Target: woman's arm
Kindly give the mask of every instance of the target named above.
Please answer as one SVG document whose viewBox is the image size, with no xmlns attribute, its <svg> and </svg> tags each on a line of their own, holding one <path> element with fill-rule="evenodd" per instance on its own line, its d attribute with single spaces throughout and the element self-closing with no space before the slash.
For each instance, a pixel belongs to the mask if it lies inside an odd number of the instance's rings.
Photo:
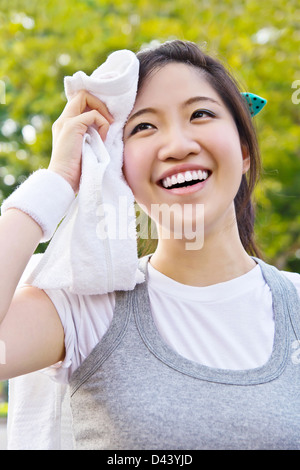
<svg viewBox="0 0 300 470">
<path fill-rule="evenodd" d="M 44 291 L 29 286 L 16 290 L 21 277 L 30 259 L 43 236 L 43 232 L 40 225 L 28 215 L 20 210 L 10 207 L 0 218 L 0 344 L 1 348 L 0 365 L 0 380 L 31 372 L 51 365 L 63 359 L 64 355 L 64 331 L 57 312 L 53 304 Z M 104 104 L 93 96 L 85 92 L 79 92 L 66 106 L 64 111 L 53 127 L 53 149 L 49 169 L 63 177 L 72 187 L 75 192 L 78 190 L 81 172 L 81 157 L 82 139 L 89 125 L 95 126 L 104 140 L 112 119 Z M 40 189 L 40 199 L 42 207 L 43 198 L 49 198 L 49 187 Z"/>
<path fill-rule="evenodd" d="M 51 301 L 43 291 L 32 287 L 21 288 L 15 293 L 16 287 L 28 262 L 42 237 L 42 231 L 39 225 L 25 213 L 15 209 L 10 209 L 1 216 L 0 221 L 0 337 L 1 344 L 0 381 L 5 379 L 45 367 L 63 358 L 64 342 L 63 329 L 58 315 Z"/>
</svg>

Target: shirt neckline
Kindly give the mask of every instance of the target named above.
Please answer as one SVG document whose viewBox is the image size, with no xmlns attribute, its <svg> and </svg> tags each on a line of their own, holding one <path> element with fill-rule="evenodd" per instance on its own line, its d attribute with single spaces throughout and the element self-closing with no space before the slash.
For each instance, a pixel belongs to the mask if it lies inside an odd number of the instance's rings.
<svg viewBox="0 0 300 470">
<path fill-rule="evenodd" d="M 275 324 L 274 342 L 272 352 L 268 361 L 263 365 L 257 368 L 238 370 L 219 369 L 206 366 L 190 360 L 182 356 L 170 347 L 161 337 L 152 317 L 147 285 L 148 275 L 148 258 L 144 265 L 144 269 L 146 281 L 137 287 L 139 295 L 134 296 L 133 303 L 135 317 L 140 334 L 145 344 L 148 348 L 158 359 L 179 372 L 198 379 L 217 383 L 243 385 L 253 385 L 268 382 L 279 376 L 283 370 L 286 364 L 288 352 L 287 340 L 288 322 L 285 303 L 286 299 L 279 287 L 280 283 L 270 283 L 270 277 L 268 273 L 269 266 L 259 261 L 263 276 L 272 291 L 272 295 Z"/>
<path fill-rule="evenodd" d="M 212 285 L 203 287 L 198 287 L 182 284 L 156 270 L 149 261 L 147 268 L 147 275 L 148 285 L 151 289 L 158 290 L 168 296 L 177 297 L 181 299 L 185 299 L 191 301 L 212 302 L 225 301 L 231 298 L 239 296 L 250 292 L 260 287 L 262 281 L 264 281 L 262 272 L 260 267 L 258 264 L 248 272 L 240 276 L 230 280 Z"/>
</svg>

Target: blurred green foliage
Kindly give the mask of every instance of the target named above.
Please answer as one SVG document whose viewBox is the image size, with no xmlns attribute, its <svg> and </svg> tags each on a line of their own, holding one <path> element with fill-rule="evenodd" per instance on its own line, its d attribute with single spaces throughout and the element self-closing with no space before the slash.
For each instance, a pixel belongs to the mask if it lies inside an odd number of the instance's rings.
<svg viewBox="0 0 300 470">
<path fill-rule="evenodd" d="M 300 86 L 300 46 L 300 6 L 298 0 L 271 0 L 267 2 L 256 0 L 224 0 L 137 0 L 133 2 L 126 0 L 0 0 L 0 202 L 30 173 L 40 167 L 47 167 L 51 153 L 51 126 L 64 108 L 63 77 L 83 69 L 88 75 L 104 61 L 109 53 L 117 49 L 127 48 L 136 51 L 144 44 L 176 38 L 191 40 L 201 45 L 228 65 L 240 82 L 244 91 L 248 90 L 267 98 L 268 104 L 256 119 L 264 167 L 262 178 L 257 194 L 257 238 L 268 260 L 281 268 L 300 271 L 300 221 L 299 206 L 300 184 L 300 94 L 296 93 Z"/>
<path fill-rule="evenodd" d="M 3 403 L 7 403 L 8 393 L 8 383 L 6 382 L 0 382 L 0 418 L 1 416 L 1 410 L 2 410 L 4 414 L 5 408 L 4 404 L 1 408 L 1 406 Z"/>
</svg>

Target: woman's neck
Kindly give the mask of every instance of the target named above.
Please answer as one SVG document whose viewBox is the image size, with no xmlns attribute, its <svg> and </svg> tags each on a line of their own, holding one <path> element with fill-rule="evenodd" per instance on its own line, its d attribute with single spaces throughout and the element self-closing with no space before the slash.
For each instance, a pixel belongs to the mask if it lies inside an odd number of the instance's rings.
<svg viewBox="0 0 300 470">
<path fill-rule="evenodd" d="M 224 232 L 220 234 L 205 237 L 202 249 L 194 250 L 186 249 L 186 240 L 166 240 L 160 239 L 157 248 L 150 261 L 154 268 L 169 277 L 183 284 L 195 286 L 207 286 L 227 281 L 240 276 L 248 272 L 254 267 L 256 263 L 247 253 L 241 243 L 238 233 L 237 228 L 233 227 L 228 233 Z"/>
</svg>

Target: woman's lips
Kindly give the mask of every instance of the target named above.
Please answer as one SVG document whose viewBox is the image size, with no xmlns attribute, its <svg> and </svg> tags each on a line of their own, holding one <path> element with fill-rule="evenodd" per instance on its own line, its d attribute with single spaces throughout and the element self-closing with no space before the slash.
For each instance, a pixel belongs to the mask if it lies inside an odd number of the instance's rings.
<svg viewBox="0 0 300 470">
<path fill-rule="evenodd" d="M 207 179 L 211 176 L 211 171 L 205 168 L 194 165 L 188 165 L 178 165 L 175 167 L 170 169 L 164 173 L 157 183 L 161 188 L 170 193 L 179 195 L 188 194 L 195 192 L 203 188 Z"/>
<path fill-rule="evenodd" d="M 207 181 L 207 179 L 203 180 L 205 181 L 200 181 L 197 183 L 187 186 L 180 187 L 174 188 L 176 187 L 166 188 L 161 185 L 161 188 L 166 192 L 178 195 L 190 194 L 198 191 L 202 189 L 205 185 Z"/>
<path fill-rule="evenodd" d="M 172 177 L 173 175 L 177 175 L 180 173 L 185 174 L 183 173 L 189 172 L 193 173 L 194 171 L 198 172 L 199 170 L 203 172 L 204 171 L 208 172 L 210 175 L 211 171 L 208 168 L 198 164 L 186 163 L 179 164 L 172 166 L 171 166 L 161 174 L 159 178 L 157 179 L 157 183 L 161 182 L 162 181 L 166 178 L 168 177 Z"/>
<path fill-rule="evenodd" d="M 203 181 L 207 179 L 210 173 L 206 170 L 187 170 L 189 171 L 175 173 L 162 179 L 161 178 L 161 183 L 164 188 L 170 188 L 175 185 L 182 184 L 186 185 L 195 184 L 192 182 L 197 181 Z"/>
</svg>

